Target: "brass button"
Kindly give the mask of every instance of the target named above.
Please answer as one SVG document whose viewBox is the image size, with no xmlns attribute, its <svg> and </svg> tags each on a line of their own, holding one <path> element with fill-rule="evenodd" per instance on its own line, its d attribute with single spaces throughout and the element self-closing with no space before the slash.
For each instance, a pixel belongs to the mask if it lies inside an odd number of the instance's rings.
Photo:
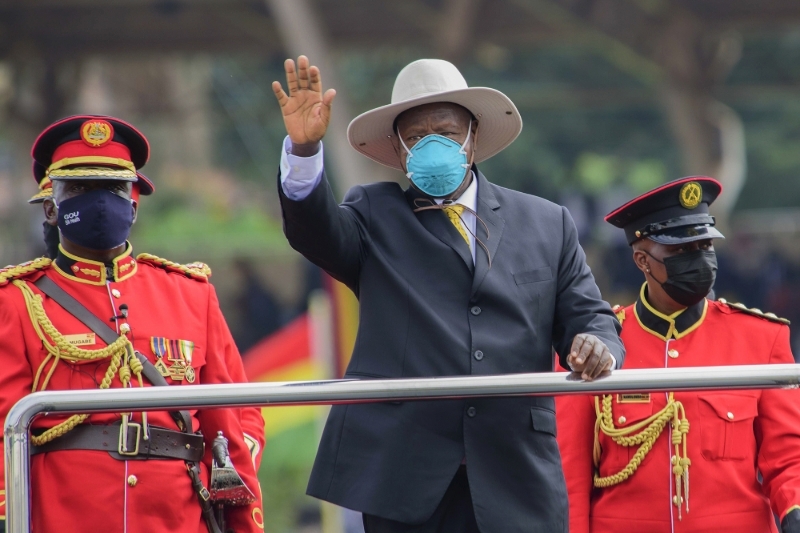
<svg viewBox="0 0 800 533">
<path fill-rule="evenodd" d="M 135 475 L 131 475 L 127 477 L 127 482 L 129 486 L 133 487 L 137 484 L 138 480 L 138 479 Z"/>
<path fill-rule="evenodd" d="M 131 329 L 129 324 L 125 323 L 124 323 L 120 325 L 120 333 L 124 334 L 129 333 Z"/>
<path fill-rule="evenodd" d="M 674 349 L 670 349 L 669 351 L 668 349 L 668 355 L 669 357 L 674 359 L 679 357 L 679 353 L 678 351 Z"/>
<path fill-rule="evenodd" d="M 112 289 L 111 292 L 111 293 L 115 298 L 119 298 L 121 295 L 120 291 L 116 289 Z"/>
<path fill-rule="evenodd" d="M 727 418 L 731 420 L 735 419 L 734 418 L 734 414 L 732 412 L 728 412 L 727 414 Z"/>
<path fill-rule="evenodd" d="M 186 443 L 185 446 L 186 449 L 190 449 L 191 447 L 192 446 L 188 443 Z"/>
<path fill-rule="evenodd" d="M 621 424 L 625 424 L 627 420 L 625 416 L 620 416 L 618 419 L 618 423 Z"/>
</svg>

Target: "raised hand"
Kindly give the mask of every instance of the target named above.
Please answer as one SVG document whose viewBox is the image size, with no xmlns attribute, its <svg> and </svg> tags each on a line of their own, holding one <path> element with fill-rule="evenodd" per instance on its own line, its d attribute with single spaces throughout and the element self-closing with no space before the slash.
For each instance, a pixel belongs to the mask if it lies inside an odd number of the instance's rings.
<svg viewBox="0 0 800 533">
<path fill-rule="evenodd" d="M 272 86 L 281 109 L 286 129 L 293 145 L 316 145 L 323 137 L 326 132 L 331 116 L 331 105 L 336 93 L 335 89 L 329 89 L 323 94 L 319 69 L 315 66 L 309 66 L 309 59 L 302 55 L 298 58 L 296 68 L 293 59 L 287 59 L 284 64 L 289 94 L 287 95 L 278 81 L 274 81 Z"/>
</svg>

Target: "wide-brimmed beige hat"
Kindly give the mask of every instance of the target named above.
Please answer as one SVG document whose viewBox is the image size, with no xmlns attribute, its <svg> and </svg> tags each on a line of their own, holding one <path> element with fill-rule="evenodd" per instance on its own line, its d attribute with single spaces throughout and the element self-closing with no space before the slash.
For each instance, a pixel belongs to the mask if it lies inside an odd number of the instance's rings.
<svg viewBox="0 0 800 533">
<path fill-rule="evenodd" d="M 481 162 L 496 154 L 512 143 L 522 130 L 521 116 L 512 101 L 500 91 L 483 87 L 469 87 L 464 78 L 455 66 L 447 61 L 435 59 L 421 59 L 408 64 L 398 75 L 392 91 L 391 104 L 368 111 L 353 119 L 348 128 L 348 140 L 355 149 L 374 161 L 393 168 L 401 169 L 400 160 L 394 149 L 391 139 L 395 117 L 404 111 L 424 104 L 436 102 L 451 102 L 467 108 L 479 121 L 479 138 L 474 162 Z"/>
</svg>

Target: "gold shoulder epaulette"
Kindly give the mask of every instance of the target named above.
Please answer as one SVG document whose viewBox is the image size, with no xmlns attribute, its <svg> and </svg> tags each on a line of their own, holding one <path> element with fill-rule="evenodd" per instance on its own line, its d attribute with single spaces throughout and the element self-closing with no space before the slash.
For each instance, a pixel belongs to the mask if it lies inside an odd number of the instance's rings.
<svg viewBox="0 0 800 533">
<path fill-rule="evenodd" d="M 620 324 L 621 326 L 626 318 L 625 313 L 625 309 L 623 306 L 619 305 L 613 305 L 612 310 L 615 314 Z"/>
<path fill-rule="evenodd" d="M 15 279 L 19 279 L 38 271 L 48 268 L 52 262 L 51 258 L 41 257 L 18 265 L 11 265 L 0 269 L 0 286 L 6 285 Z"/>
<path fill-rule="evenodd" d="M 208 281 L 211 276 L 211 270 L 209 266 L 201 262 L 195 262 L 187 264 L 181 264 L 146 253 L 143 253 L 136 256 L 137 261 L 151 264 L 172 272 L 179 272 L 193 279 L 204 281 Z"/>
<path fill-rule="evenodd" d="M 718 302 L 731 308 L 751 315 L 766 319 L 770 321 L 786 325 L 790 325 L 790 320 L 778 316 L 770 312 L 763 312 L 759 309 L 755 308 L 749 308 L 741 303 L 731 303 L 721 297 Z"/>
</svg>

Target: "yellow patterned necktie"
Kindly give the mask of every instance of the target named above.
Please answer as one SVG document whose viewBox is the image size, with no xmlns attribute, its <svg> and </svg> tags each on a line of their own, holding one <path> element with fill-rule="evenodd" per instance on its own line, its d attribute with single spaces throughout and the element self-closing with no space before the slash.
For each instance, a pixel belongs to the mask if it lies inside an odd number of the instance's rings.
<svg viewBox="0 0 800 533">
<path fill-rule="evenodd" d="M 443 210 L 446 214 L 451 222 L 462 236 L 471 250 L 469 237 L 461 221 L 461 216 L 463 213 L 465 206 L 458 204 L 452 204 L 454 205 L 449 205 L 443 208 Z"/>
</svg>

